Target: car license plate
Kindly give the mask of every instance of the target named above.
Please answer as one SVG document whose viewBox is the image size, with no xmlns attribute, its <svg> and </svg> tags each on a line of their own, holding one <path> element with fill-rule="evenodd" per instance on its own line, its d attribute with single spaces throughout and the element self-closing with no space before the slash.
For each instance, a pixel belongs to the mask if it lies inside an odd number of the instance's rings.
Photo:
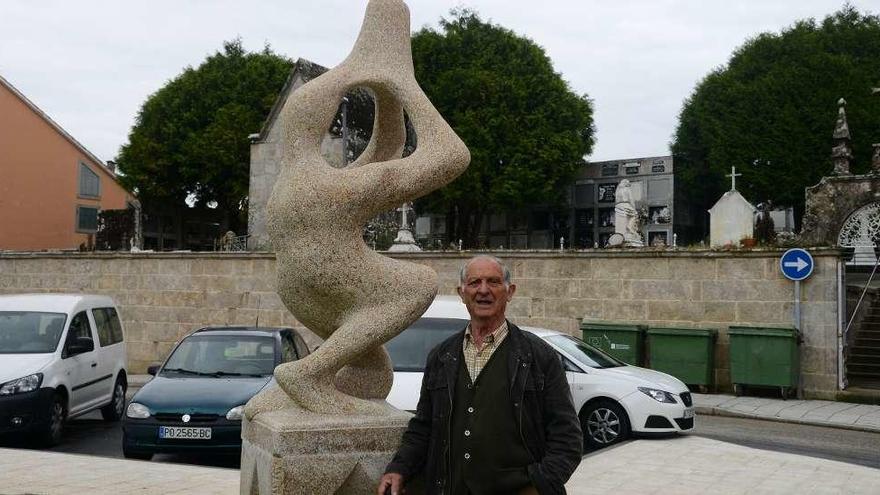
<svg viewBox="0 0 880 495">
<path fill-rule="evenodd" d="M 695 409 L 693 408 L 685 408 L 683 418 L 685 419 L 689 419 L 694 417 L 695 415 Z"/>
<path fill-rule="evenodd" d="M 197 440 L 210 440 L 212 435 L 212 428 L 190 427 L 177 427 L 159 426 L 159 439 L 174 439 Z"/>
</svg>

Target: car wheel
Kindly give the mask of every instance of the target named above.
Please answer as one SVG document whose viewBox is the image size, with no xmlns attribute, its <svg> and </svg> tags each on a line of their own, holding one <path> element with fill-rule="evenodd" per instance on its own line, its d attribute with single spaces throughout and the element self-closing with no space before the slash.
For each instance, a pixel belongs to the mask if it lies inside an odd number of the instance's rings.
<svg viewBox="0 0 880 495">
<path fill-rule="evenodd" d="M 585 448 L 592 450 L 603 448 L 625 440 L 630 435 L 630 428 L 627 416 L 621 406 L 613 402 L 607 401 L 599 401 L 588 405 L 582 410 L 580 416 L 584 437 Z"/>
<path fill-rule="evenodd" d="M 54 446 L 60 443 L 63 435 L 64 424 L 66 417 L 66 407 L 64 399 L 60 394 L 55 394 L 51 402 L 48 421 L 41 433 L 43 443 L 47 446 Z"/>
<path fill-rule="evenodd" d="M 105 421 L 117 421 L 121 419 L 124 412 L 125 404 L 126 383 L 120 375 L 114 386 L 112 399 L 110 403 L 100 409 L 102 416 Z"/>
</svg>

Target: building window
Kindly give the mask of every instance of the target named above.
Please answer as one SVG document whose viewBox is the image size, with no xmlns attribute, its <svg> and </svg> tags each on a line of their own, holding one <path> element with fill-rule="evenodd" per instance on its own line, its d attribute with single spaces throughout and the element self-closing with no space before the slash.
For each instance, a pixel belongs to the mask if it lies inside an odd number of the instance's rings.
<svg viewBox="0 0 880 495">
<path fill-rule="evenodd" d="M 599 211 L 599 226 L 604 228 L 605 227 L 615 227 L 614 216 L 615 208 L 600 208 Z M 600 244 L 603 246 L 605 244 Z"/>
<path fill-rule="evenodd" d="M 93 233 L 97 231 L 98 217 L 98 208 L 85 206 L 77 206 L 76 213 L 76 229 L 78 232 Z"/>
<path fill-rule="evenodd" d="M 574 198 L 575 206 L 580 207 L 594 204 L 594 184 L 576 184 L 574 190 Z"/>
<path fill-rule="evenodd" d="M 80 163 L 79 180 L 79 188 L 78 193 L 80 197 L 97 198 L 100 196 L 100 177 L 94 172 L 84 163 Z"/>
<path fill-rule="evenodd" d="M 609 164 L 607 163 L 601 165 L 601 176 L 604 177 L 614 176 L 618 175 L 619 167 L 617 163 L 613 163 Z"/>
<path fill-rule="evenodd" d="M 665 167 L 664 163 L 656 164 L 657 163 L 653 164 L 651 169 L 652 173 L 664 173 L 665 171 Z"/>
</svg>

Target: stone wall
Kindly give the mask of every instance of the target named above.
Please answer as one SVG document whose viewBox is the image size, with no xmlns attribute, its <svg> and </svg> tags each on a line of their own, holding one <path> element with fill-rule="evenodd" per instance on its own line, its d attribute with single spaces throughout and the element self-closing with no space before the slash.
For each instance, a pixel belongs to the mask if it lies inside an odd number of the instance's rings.
<svg viewBox="0 0 880 495">
<path fill-rule="evenodd" d="M 720 332 L 716 352 L 716 382 L 725 390 L 729 385 L 726 329 L 731 325 L 792 325 L 793 283 L 783 278 L 777 266 L 781 251 L 741 251 L 594 251 L 569 253 L 541 252 L 494 252 L 510 264 L 518 290 L 509 310 L 510 319 L 521 324 L 546 327 L 578 335 L 581 320 L 607 320 L 664 326 L 717 328 Z M 109 294 L 117 299 L 126 329 L 131 372 L 142 374 L 150 363 L 163 360 L 177 339 L 202 326 L 227 324 L 298 325 L 274 293 L 274 255 L 267 253 L 0 254 L 0 293 L 67 291 Z M 837 384 L 837 331 L 839 325 L 837 283 L 838 250 L 815 250 L 816 267 L 811 278 L 802 283 L 802 369 L 807 396 L 833 398 Z M 440 276 L 442 294 L 454 294 L 459 267 L 473 253 L 396 253 L 398 258 L 432 266 Z"/>
</svg>

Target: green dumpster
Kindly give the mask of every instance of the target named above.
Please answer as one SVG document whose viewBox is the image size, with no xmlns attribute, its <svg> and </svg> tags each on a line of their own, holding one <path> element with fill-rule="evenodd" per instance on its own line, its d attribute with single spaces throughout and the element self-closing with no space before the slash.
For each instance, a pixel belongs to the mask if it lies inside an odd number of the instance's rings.
<svg viewBox="0 0 880 495">
<path fill-rule="evenodd" d="M 731 380 L 736 391 L 740 385 L 751 385 L 780 387 L 783 397 L 787 397 L 787 392 L 797 387 L 799 374 L 799 338 L 797 330 L 793 328 L 775 328 L 740 326 L 731 326 L 728 331 Z"/>
<path fill-rule="evenodd" d="M 596 347 L 628 364 L 639 366 L 643 365 L 644 332 L 646 326 L 634 324 L 621 324 L 609 322 L 593 321 L 595 322 L 582 322 L 581 327 L 584 341 Z"/>
<path fill-rule="evenodd" d="M 716 330 L 699 328 L 649 328 L 647 332 L 647 346 L 651 368 L 674 376 L 686 384 L 691 385 L 709 386 L 713 385 L 714 357 L 714 345 L 716 337 Z"/>
</svg>

